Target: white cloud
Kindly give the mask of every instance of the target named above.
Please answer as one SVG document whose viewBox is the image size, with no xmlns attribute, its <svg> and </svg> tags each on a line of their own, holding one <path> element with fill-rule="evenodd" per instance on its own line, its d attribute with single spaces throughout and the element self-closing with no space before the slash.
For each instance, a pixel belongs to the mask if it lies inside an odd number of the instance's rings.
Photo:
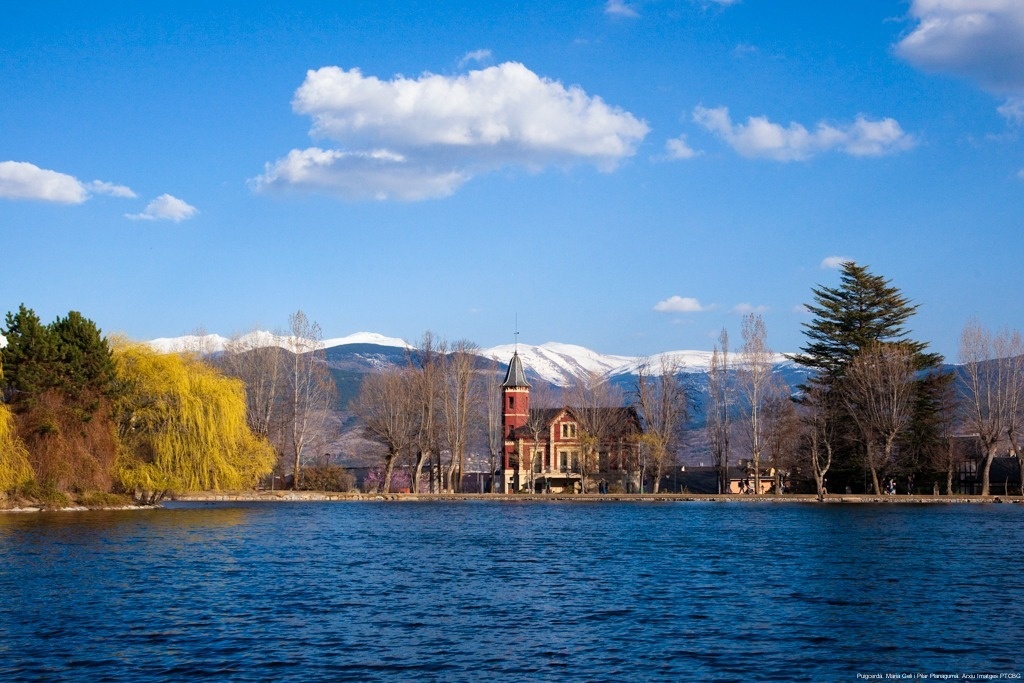
<svg viewBox="0 0 1024 683">
<path fill-rule="evenodd" d="M 700 312 L 708 310 L 711 307 L 706 307 L 701 305 L 698 299 L 690 297 L 683 297 L 676 295 L 659 302 L 654 306 L 654 310 L 659 312 L 680 313 Z"/>
<path fill-rule="evenodd" d="M 1019 126 L 1024 124 L 1024 97 L 1010 97 L 1002 105 L 997 108 L 997 112 L 1006 119 L 1008 123 Z"/>
<path fill-rule="evenodd" d="M 636 9 L 623 0 L 607 0 L 605 7 L 605 13 L 609 15 L 633 18 L 640 16 Z"/>
<path fill-rule="evenodd" d="M 93 181 L 87 184 L 70 175 L 42 168 L 28 162 L 5 161 L 0 163 L 0 197 L 10 199 L 47 201 L 68 204 L 80 204 L 89 199 L 92 193 L 105 194 L 117 197 L 135 197 L 136 195 L 127 187 L 101 181 Z"/>
<path fill-rule="evenodd" d="M 896 53 L 913 64 L 925 70 L 949 73 L 975 81 L 983 88 L 996 92 L 1024 93 L 1024 3 L 1019 0 L 913 0 L 909 12 L 917 26 L 896 45 Z"/>
<path fill-rule="evenodd" d="M 80 204 L 87 200 L 89 195 L 83 184 L 72 176 L 51 170 L 44 169 L 27 162 L 5 161 L 0 163 L 0 196 L 9 199 L 23 199 L 47 201 L 70 204 Z"/>
<path fill-rule="evenodd" d="M 475 175 L 515 164 L 537 171 L 549 164 L 589 163 L 604 171 L 612 171 L 621 160 L 632 155 L 649 130 L 646 123 L 575 86 L 566 87 L 556 81 L 540 77 L 521 64 L 509 62 L 457 76 L 426 74 L 414 79 L 397 76 L 388 82 L 365 76 L 357 69 L 326 67 L 310 72 L 293 97 L 293 110 L 313 118 L 312 136 L 339 142 L 343 148 L 294 150 L 286 157 L 268 165 L 266 174 L 253 180 L 254 188 L 265 189 L 289 186 L 302 189 L 334 191 L 341 196 L 419 198 L 444 196 Z"/>
<path fill-rule="evenodd" d="M 365 152 L 348 152 L 310 148 L 305 150 L 292 150 L 286 157 L 266 166 L 266 172 L 254 181 L 253 186 L 258 190 L 299 188 L 309 190 L 318 190 L 352 200 L 367 199 L 385 200 L 392 199 L 411 201 L 449 196 L 468 179 L 467 175 L 456 170 L 432 169 L 422 164 L 410 164 L 402 155 L 380 150 Z"/>
<path fill-rule="evenodd" d="M 898 122 L 891 118 L 872 121 L 860 115 L 849 125 L 838 127 L 822 122 L 818 123 L 813 132 L 798 123 L 791 123 L 786 128 L 763 117 L 748 117 L 746 124 L 733 124 L 727 106 L 709 109 L 698 105 L 693 112 L 694 121 L 720 137 L 743 157 L 766 158 L 778 161 L 791 161 L 806 160 L 822 152 L 840 151 L 853 156 L 878 156 L 912 148 L 916 142 L 912 136 L 904 132 Z"/>
<path fill-rule="evenodd" d="M 691 159 L 700 154 L 700 152 L 690 147 L 686 141 L 686 135 L 680 135 L 679 137 L 670 139 L 666 141 L 666 150 L 670 159 L 678 160 L 683 159 Z"/>
<path fill-rule="evenodd" d="M 168 194 L 163 194 L 150 202 L 142 212 L 137 214 L 125 214 L 127 218 L 135 220 L 169 220 L 177 223 L 190 218 L 199 213 L 196 208 L 179 199 Z"/>
<path fill-rule="evenodd" d="M 843 256 L 829 256 L 824 258 L 820 264 L 820 268 L 825 269 L 841 269 L 844 264 L 854 261 L 851 258 Z"/>
<path fill-rule="evenodd" d="M 97 194 L 103 194 L 120 198 L 136 198 L 137 194 L 129 188 L 125 186 L 101 181 L 93 181 L 87 185 L 89 190 Z"/>
<path fill-rule="evenodd" d="M 492 51 L 489 49 L 479 49 L 467 53 L 460 59 L 459 64 L 460 68 L 464 67 L 472 62 L 477 63 L 488 61 L 492 58 Z"/>
<path fill-rule="evenodd" d="M 738 315 L 744 315 L 754 313 L 758 314 L 767 312 L 770 308 L 765 305 L 759 305 L 755 306 L 749 303 L 740 303 L 733 307 L 731 313 Z"/>
</svg>

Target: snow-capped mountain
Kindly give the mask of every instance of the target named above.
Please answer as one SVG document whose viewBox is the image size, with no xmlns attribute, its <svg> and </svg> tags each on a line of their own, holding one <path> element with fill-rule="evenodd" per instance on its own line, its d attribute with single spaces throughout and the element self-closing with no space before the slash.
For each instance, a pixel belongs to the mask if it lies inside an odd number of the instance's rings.
<svg viewBox="0 0 1024 683">
<path fill-rule="evenodd" d="M 188 335 L 171 338 L 157 338 L 146 343 L 160 353 L 176 353 L 186 351 L 196 351 L 202 353 L 220 353 L 232 346 L 239 349 L 259 348 L 269 346 L 276 346 L 286 349 L 291 349 L 299 346 L 291 335 L 279 335 L 265 331 L 255 331 L 232 340 L 217 334 L 199 335 Z M 395 347 L 406 349 L 412 347 L 403 340 L 369 332 L 358 332 L 347 336 L 321 341 L 323 348 L 360 344 Z"/>
<path fill-rule="evenodd" d="M 658 374 L 663 359 L 679 364 L 684 373 L 706 373 L 710 367 L 712 353 L 708 351 L 670 351 L 648 357 L 603 354 L 578 345 L 555 342 L 548 342 L 540 345 L 507 344 L 479 350 L 479 356 L 506 365 L 516 352 L 522 359 L 529 375 L 559 387 L 570 386 L 576 379 L 592 373 L 614 379 L 635 376 L 646 362 L 653 374 Z M 347 336 L 323 340 L 321 345 L 329 351 L 328 359 L 332 366 L 358 372 L 361 365 L 367 371 L 390 364 L 406 362 L 406 351 L 415 348 L 403 340 L 371 332 L 359 332 Z M 163 352 L 193 351 L 203 353 L 220 353 L 230 348 L 243 349 L 270 346 L 292 349 L 296 346 L 290 336 L 257 331 L 232 341 L 218 334 L 155 339 L 148 342 L 154 349 Z M 773 358 L 777 366 L 792 365 L 781 353 Z M 729 361 L 735 364 L 737 357 L 733 353 Z"/>
<path fill-rule="evenodd" d="M 670 351 L 648 357 L 623 356 L 602 354 L 580 346 L 554 342 L 550 342 L 537 346 L 522 344 L 516 345 L 508 344 L 481 350 L 480 354 L 506 364 L 516 351 L 529 372 L 554 385 L 566 387 L 575 379 L 591 373 L 612 378 L 638 374 L 640 367 L 647 363 L 651 374 L 659 374 L 663 359 L 680 366 L 683 373 L 706 373 L 710 368 L 712 353 L 705 351 Z M 790 363 L 783 354 L 776 354 L 773 360 L 777 366 Z M 729 364 L 735 363 L 737 357 L 732 353 Z"/>
</svg>

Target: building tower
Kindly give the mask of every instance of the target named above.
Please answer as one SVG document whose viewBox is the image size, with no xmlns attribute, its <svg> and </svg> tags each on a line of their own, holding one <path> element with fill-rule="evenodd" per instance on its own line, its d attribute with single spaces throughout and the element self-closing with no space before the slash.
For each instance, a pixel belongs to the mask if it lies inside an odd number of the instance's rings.
<svg viewBox="0 0 1024 683">
<path fill-rule="evenodd" d="M 510 362 L 507 374 L 502 386 L 502 398 L 503 402 L 502 417 L 502 431 L 504 438 L 504 443 L 502 469 L 506 471 L 513 469 L 516 452 L 515 430 L 526 425 L 529 417 L 530 384 L 527 382 L 522 362 L 516 350 Z M 519 467 L 519 463 L 515 461 L 515 468 Z"/>
</svg>

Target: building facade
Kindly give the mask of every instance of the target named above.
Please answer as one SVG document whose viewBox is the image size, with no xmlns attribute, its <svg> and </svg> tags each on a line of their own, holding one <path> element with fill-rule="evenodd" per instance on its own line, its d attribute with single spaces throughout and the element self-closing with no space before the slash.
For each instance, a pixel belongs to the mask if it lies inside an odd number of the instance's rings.
<svg viewBox="0 0 1024 683">
<path fill-rule="evenodd" d="M 616 491 L 629 491 L 637 485 L 640 469 L 634 466 L 638 461 L 639 445 L 637 437 L 641 434 L 640 421 L 634 409 L 615 407 L 590 408 L 584 416 L 583 410 L 569 406 L 561 408 L 531 408 L 530 403 L 530 388 L 521 359 L 516 351 L 512 357 L 502 388 L 502 430 L 504 437 L 501 466 L 495 477 L 495 492 L 514 493 L 523 492 L 546 493 Z M 603 438 L 598 439 L 590 436 L 586 426 L 598 422 L 606 425 Z"/>
</svg>

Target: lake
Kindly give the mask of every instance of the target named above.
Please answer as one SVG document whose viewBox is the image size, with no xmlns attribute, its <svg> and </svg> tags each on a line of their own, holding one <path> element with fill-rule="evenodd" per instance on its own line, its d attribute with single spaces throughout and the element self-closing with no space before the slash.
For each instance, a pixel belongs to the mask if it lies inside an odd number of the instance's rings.
<svg viewBox="0 0 1024 683">
<path fill-rule="evenodd" d="M 472 502 L 173 504 L 162 510 L 0 514 L 0 680 L 137 681 L 149 680 L 428 681 L 532 680 L 537 681 L 817 681 L 864 680 L 875 674 L 918 676 L 988 674 L 1011 681 L 1024 670 L 1021 647 L 1024 636 L 1024 505 L 829 505 L 772 503 Z"/>
</svg>

